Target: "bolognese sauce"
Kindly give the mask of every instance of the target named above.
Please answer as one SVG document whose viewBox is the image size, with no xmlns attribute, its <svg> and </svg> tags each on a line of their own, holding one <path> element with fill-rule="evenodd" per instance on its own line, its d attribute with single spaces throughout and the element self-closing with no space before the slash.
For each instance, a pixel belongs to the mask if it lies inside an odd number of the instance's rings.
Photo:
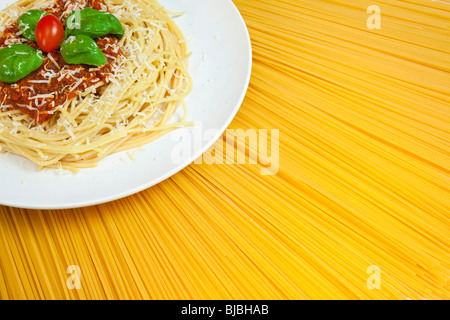
<svg viewBox="0 0 450 320">
<path fill-rule="evenodd" d="M 38 124 L 44 122 L 52 117 L 57 109 L 81 93 L 92 87 L 97 87 L 101 84 L 107 84 L 112 73 L 113 64 L 122 53 L 118 43 L 117 37 L 110 35 L 96 39 L 96 43 L 107 59 L 107 63 L 98 67 L 83 65 L 69 64 L 64 61 L 60 52 L 56 50 L 50 53 L 43 53 L 44 59 L 42 66 L 14 84 L 0 83 L 0 108 L 5 109 L 18 109 L 22 112 L 31 116 Z M 107 5 L 101 0 L 57 0 L 54 5 L 43 10 L 56 16 L 63 22 L 72 11 L 90 7 L 96 10 L 108 11 Z M 20 35 L 18 23 L 14 22 L 4 30 L 3 34 L 0 38 L 0 48 L 17 43 L 22 43 L 39 50 L 37 44 L 25 38 Z"/>
</svg>

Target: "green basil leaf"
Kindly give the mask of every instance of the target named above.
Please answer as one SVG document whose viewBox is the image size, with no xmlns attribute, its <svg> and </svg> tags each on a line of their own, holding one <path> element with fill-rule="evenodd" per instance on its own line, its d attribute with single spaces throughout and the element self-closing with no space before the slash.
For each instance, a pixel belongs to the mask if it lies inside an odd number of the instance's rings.
<svg viewBox="0 0 450 320">
<path fill-rule="evenodd" d="M 21 16 L 18 20 L 19 29 L 22 33 L 23 36 L 28 39 L 35 42 L 36 41 L 35 36 L 35 30 L 38 23 L 40 19 L 44 16 L 48 15 L 49 13 L 39 10 L 30 10 L 21 15 Z"/>
<path fill-rule="evenodd" d="M 73 11 L 66 20 L 66 29 L 65 34 L 66 38 L 80 34 L 86 35 L 94 39 L 106 35 L 111 34 L 116 35 L 121 39 L 123 35 L 123 28 L 119 20 L 113 15 L 111 13 L 99 11 L 91 8 L 86 8 L 82 10 Z"/>
<path fill-rule="evenodd" d="M 6 83 L 14 83 L 25 77 L 40 67 L 43 63 L 43 57 L 42 52 L 24 44 L 14 44 L 0 50 L 0 80 Z"/>
<path fill-rule="evenodd" d="M 65 62 L 69 64 L 84 64 L 98 66 L 105 64 L 107 60 L 104 54 L 99 48 L 94 40 L 86 35 L 80 34 L 75 36 L 71 36 L 65 41 L 62 43 L 60 51 Z"/>
</svg>

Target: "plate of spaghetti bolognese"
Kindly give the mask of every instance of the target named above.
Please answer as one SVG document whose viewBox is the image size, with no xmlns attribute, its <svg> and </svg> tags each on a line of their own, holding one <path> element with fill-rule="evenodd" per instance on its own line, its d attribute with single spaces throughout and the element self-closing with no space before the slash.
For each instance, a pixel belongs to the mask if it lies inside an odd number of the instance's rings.
<svg viewBox="0 0 450 320">
<path fill-rule="evenodd" d="M 21 0 L 0 2 L 0 142 L 0 204 L 28 209 L 64 209 L 94 205 L 118 199 L 146 189 L 170 177 L 200 157 L 220 136 L 235 116 L 245 96 L 251 73 L 251 44 L 246 26 L 236 7 L 230 0 L 209 1 L 205 0 Z"/>
</svg>

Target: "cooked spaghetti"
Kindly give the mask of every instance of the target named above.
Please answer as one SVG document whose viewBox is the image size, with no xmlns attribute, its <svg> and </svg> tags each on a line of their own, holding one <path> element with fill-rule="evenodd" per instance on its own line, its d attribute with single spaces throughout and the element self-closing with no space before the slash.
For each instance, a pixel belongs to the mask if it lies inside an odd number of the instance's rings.
<svg viewBox="0 0 450 320">
<path fill-rule="evenodd" d="M 170 13 L 154 0 L 139 1 L 135 0 L 87 0 L 77 1 L 73 0 L 37 1 L 23 0 L 17 2 L 0 12 L 0 23 L 3 33 L 0 37 L 0 49 L 16 43 L 37 47 L 33 42 L 23 37 L 18 28 L 17 19 L 25 12 L 32 9 L 38 9 L 54 15 L 64 22 L 72 11 L 90 8 L 111 13 L 118 18 L 124 29 L 124 36 L 120 39 L 111 34 L 94 40 L 107 59 L 107 63 L 100 66 L 79 65 L 65 63 L 59 51 L 44 54 L 44 61 L 41 67 L 17 82 L 0 84 L 0 152 L 10 152 L 27 158 L 42 168 L 62 168 L 76 171 L 80 168 L 93 167 L 102 159 L 111 154 L 142 146 L 184 124 L 185 112 L 181 119 L 171 120 L 181 104 L 185 110 L 183 101 L 191 89 L 191 80 L 187 71 L 188 48 L 182 33 L 170 17 Z"/>
</svg>

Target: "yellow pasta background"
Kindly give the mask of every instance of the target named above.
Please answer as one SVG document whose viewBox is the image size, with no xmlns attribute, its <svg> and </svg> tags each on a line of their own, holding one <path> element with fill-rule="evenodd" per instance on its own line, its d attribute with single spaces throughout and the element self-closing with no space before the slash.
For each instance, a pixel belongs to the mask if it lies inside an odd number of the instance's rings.
<svg viewBox="0 0 450 320">
<path fill-rule="evenodd" d="M 93 207 L 62 211 L 37 211 L 0 207 L 0 299 L 446 299 L 450 298 L 449 202 L 450 46 L 450 4 L 446 1 L 412 0 L 402 1 L 300 0 L 235 0 L 249 28 L 253 46 L 254 64 L 249 92 L 230 129 L 279 129 L 280 165 L 276 175 L 261 175 L 262 165 L 220 165 L 194 164 L 157 186 L 125 199 Z M 72 265 L 80 266 L 81 290 L 68 290 L 66 269 Z M 369 29 L 366 23 L 371 14 L 366 11 L 371 4 L 381 7 L 381 29 Z M 371 265 L 380 269 L 380 289 L 367 287 Z M 231 145 L 234 137 L 228 135 L 215 144 Z M 256 151 L 250 147 L 244 151 L 257 160 Z"/>
</svg>

